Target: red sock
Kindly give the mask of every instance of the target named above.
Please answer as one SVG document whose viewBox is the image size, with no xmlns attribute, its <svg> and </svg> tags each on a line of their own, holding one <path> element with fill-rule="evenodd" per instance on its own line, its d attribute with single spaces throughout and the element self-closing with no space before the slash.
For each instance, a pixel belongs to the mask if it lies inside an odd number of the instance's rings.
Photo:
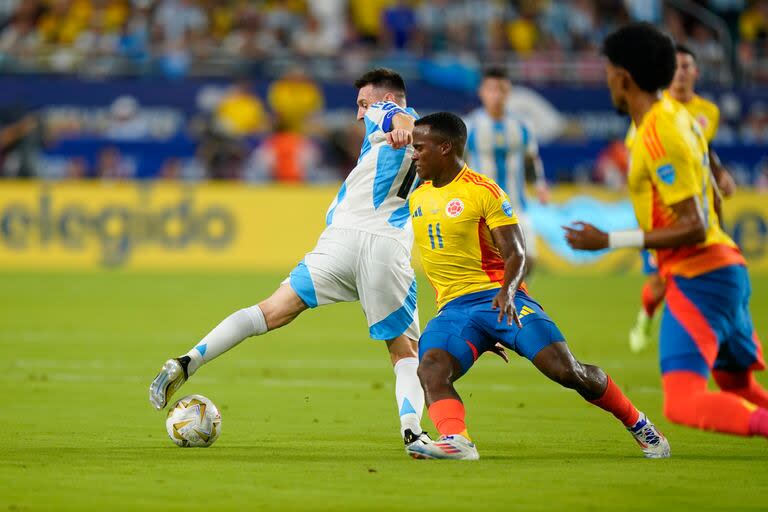
<svg viewBox="0 0 768 512">
<path fill-rule="evenodd" d="M 655 312 L 663 300 L 663 296 L 659 297 L 655 294 L 649 282 L 646 281 L 642 287 L 641 298 L 643 307 L 648 317 L 651 318 L 654 316 Z"/>
<path fill-rule="evenodd" d="M 428 413 L 439 433 L 445 436 L 456 434 L 463 434 L 466 438 L 465 408 L 462 402 L 456 399 L 444 399 L 432 403 L 428 408 Z"/>
<path fill-rule="evenodd" d="M 768 437 L 768 410 L 764 408 L 760 408 L 753 412 L 750 418 L 749 427 L 750 434 Z"/>
<path fill-rule="evenodd" d="M 663 377 L 664 399 L 664 414 L 670 421 L 696 428 L 744 436 L 751 435 L 750 425 L 752 416 L 758 407 L 739 396 L 728 392 L 707 392 L 707 379 L 698 373 L 687 371 L 675 371 L 666 373 Z"/>
<path fill-rule="evenodd" d="M 639 413 L 632 403 L 615 384 L 609 376 L 607 376 L 608 383 L 603 396 L 595 400 L 589 402 L 611 413 L 627 427 L 630 427 L 636 424 L 639 418 Z"/>
<path fill-rule="evenodd" d="M 720 389 L 737 395 L 762 408 L 768 408 L 768 391 L 759 384 L 751 371 L 735 372 L 730 372 L 719 370 L 713 370 L 713 377 Z"/>
</svg>

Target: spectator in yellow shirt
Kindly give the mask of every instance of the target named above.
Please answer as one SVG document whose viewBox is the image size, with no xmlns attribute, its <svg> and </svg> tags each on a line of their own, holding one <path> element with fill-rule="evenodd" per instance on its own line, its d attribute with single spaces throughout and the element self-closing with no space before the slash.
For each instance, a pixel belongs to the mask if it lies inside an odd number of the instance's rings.
<svg viewBox="0 0 768 512">
<path fill-rule="evenodd" d="M 264 132 L 268 126 L 267 117 L 262 102 L 256 95 L 251 92 L 251 84 L 246 80 L 238 80 L 232 87 L 228 93 L 224 95 L 215 112 L 216 125 L 227 135 L 238 137 L 258 134 Z"/>
<path fill-rule="evenodd" d="M 739 22 L 739 30 L 741 38 L 745 41 L 751 43 L 755 42 L 758 38 L 763 37 L 768 33 L 768 1 L 764 0 L 758 0 L 747 10 L 742 13 Z"/>
<path fill-rule="evenodd" d="M 386 7 L 393 4 L 395 0 L 350 0 L 349 8 L 351 21 L 353 26 L 360 36 L 362 41 L 373 44 L 378 43 L 381 36 L 382 27 L 381 24 L 383 12 Z"/>
<path fill-rule="evenodd" d="M 319 86 L 300 69 L 296 69 L 289 72 L 270 85 L 268 93 L 268 102 L 279 123 L 288 131 L 298 133 L 307 131 L 307 122 L 316 114 L 324 109 L 324 99 L 322 91 Z"/>
</svg>

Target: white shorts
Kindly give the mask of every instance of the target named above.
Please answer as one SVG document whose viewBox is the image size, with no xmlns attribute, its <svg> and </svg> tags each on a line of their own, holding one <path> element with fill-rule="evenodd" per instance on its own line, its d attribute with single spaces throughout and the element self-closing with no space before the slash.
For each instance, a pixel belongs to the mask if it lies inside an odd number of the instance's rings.
<svg viewBox="0 0 768 512">
<path fill-rule="evenodd" d="M 401 243 L 391 238 L 354 230 L 330 227 L 326 229 L 320 237 L 315 248 L 304 257 L 283 283 L 288 284 L 310 308 L 333 303 L 359 301 L 368 321 L 370 338 L 378 340 L 390 340 L 404 334 L 414 340 L 418 340 L 420 333 L 416 299 L 416 279 L 410 263 L 410 253 Z"/>
<path fill-rule="evenodd" d="M 530 258 L 534 258 L 538 255 L 536 244 L 536 233 L 531 219 L 524 213 L 517 211 L 516 213 L 520 227 L 523 233 L 525 242 L 525 255 Z"/>
</svg>

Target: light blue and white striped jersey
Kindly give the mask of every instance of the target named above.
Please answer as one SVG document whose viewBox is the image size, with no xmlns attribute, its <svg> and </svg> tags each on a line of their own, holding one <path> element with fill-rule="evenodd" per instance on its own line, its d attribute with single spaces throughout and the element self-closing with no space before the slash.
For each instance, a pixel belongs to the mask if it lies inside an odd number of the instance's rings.
<svg viewBox="0 0 768 512">
<path fill-rule="evenodd" d="M 525 155 L 538 155 L 538 145 L 531 131 L 525 123 L 507 113 L 501 121 L 494 120 L 482 107 L 470 113 L 465 120 L 468 130 L 468 135 L 465 159 L 474 171 L 491 177 L 509 195 L 514 211 L 524 211 L 527 203 L 525 195 Z"/>
<path fill-rule="evenodd" d="M 326 221 L 327 226 L 357 230 L 398 239 L 410 252 L 413 236 L 407 199 L 419 180 L 409 171 L 413 150 L 412 146 L 395 150 L 387 143 L 385 134 L 392 129 L 392 118 L 399 113 L 405 113 L 418 119 L 418 115 L 412 108 L 403 108 L 392 102 L 379 102 L 368 107 L 364 119 L 366 132 L 357 164 L 343 184 L 327 212 Z"/>
</svg>

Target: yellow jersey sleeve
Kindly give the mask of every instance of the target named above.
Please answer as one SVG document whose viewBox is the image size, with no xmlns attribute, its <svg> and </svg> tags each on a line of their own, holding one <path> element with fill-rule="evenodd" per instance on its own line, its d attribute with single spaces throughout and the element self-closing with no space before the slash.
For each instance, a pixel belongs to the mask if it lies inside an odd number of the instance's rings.
<svg viewBox="0 0 768 512">
<path fill-rule="evenodd" d="M 681 103 L 666 98 L 656 103 L 638 126 L 636 141 L 632 148 L 632 163 L 628 179 L 628 187 L 639 225 L 646 231 L 673 226 L 677 220 L 671 206 L 692 197 L 699 197 L 706 229 L 706 237 L 703 242 L 693 245 L 685 245 L 655 250 L 661 275 L 677 275 L 692 277 L 729 265 L 744 264 L 744 259 L 738 248 L 721 228 L 714 207 L 714 197 L 708 160 L 708 147 L 702 126 Z"/>
<path fill-rule="evenodd" d="M 664 204 L 671 205 L 702 194 L 702 184 L 698 178 L 701 173 L 697 171 L 701 163 L 696 160 L 685 140 L 684 135 L 677 130 L 675 126 L 665 124 L 662 119 L 652 122 L 642 132 L 642 151 L 647 163 L 651 180 Z"/>
<path fill-rule="evenodd" d="M 483 187 L 479 187 L 476 189 L 479 195 L 478 199 L 482 209 L 482 214 L 489 229 L 493 230 L 501 226 L 517 224 L 518 220 L 507 194 L 493 182 L 496 193 Z"/>
</svg>

